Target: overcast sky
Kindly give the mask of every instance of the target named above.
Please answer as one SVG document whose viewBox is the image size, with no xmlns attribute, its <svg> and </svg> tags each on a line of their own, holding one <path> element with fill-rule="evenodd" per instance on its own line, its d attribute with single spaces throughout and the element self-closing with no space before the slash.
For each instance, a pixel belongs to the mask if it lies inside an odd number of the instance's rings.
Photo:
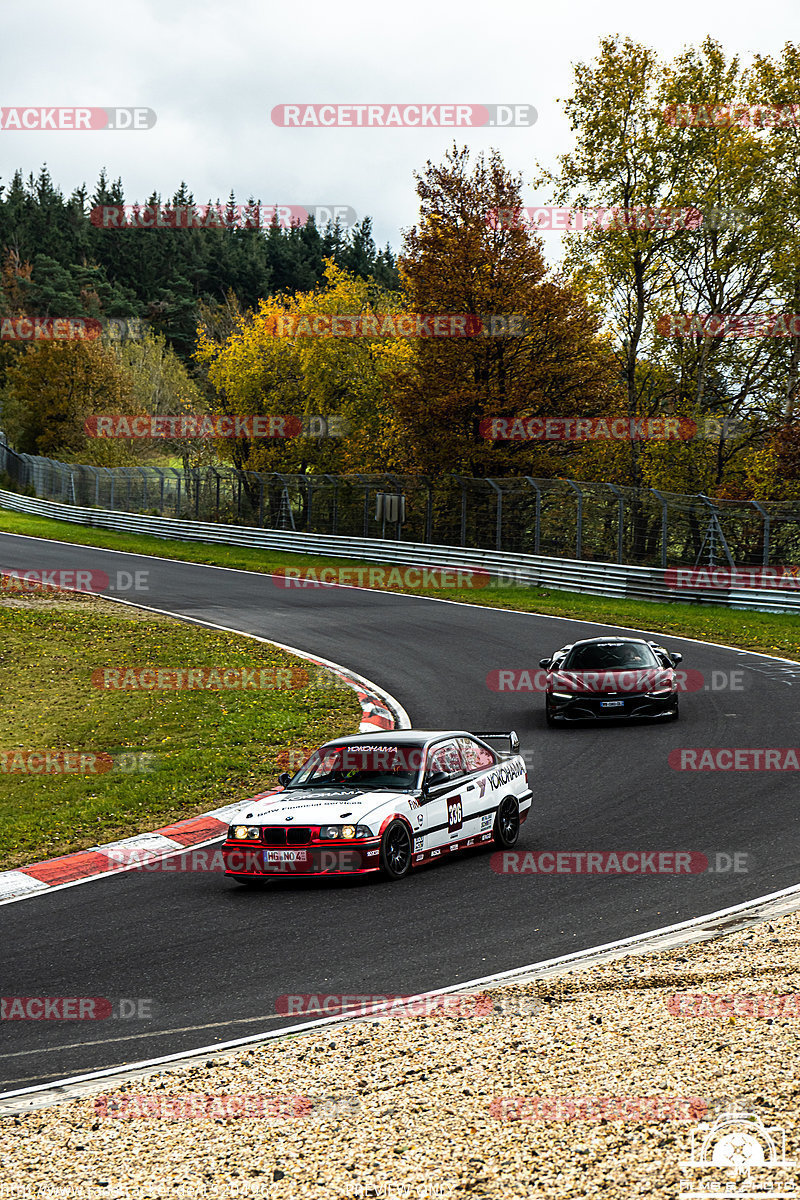
<svg viewBox="0 0 800 1200">
<path fill-rule="evenodd" d="M 477 150 L 498 146 L 508 166 L 530 180 L 537 160 L 551 168 L 570 142 L 561 101 L 572 92 L 572 63 L 593 59 L 602 34 L 625 33 L 669 56 L 711 34 L 730 52 L 777 54 L 787 40 L 798 40 L 798 0 L 776 0 L 757 7 L 714 0 L 675 0 L 648 4 L 638 0 L 601 4 L 593 0 L 497 0 L 403 0 L 397 4 L 360 0 L 238 0 L 227 7 L 223 0 L 128 0 L 71 6 L 60 0 L 39 0 L 31 7 L 2 0 L 1 106 L 138 106 L 156 110 L 155 127 L 136 131 L 0 131 L 0 181 L 6 183 L 15 169 L 36 173 L 44 162 L 65 194 L 84 181 L 92 189 L 102 167 L 123 181 L 127 201 L 144 201 L 154 189 L 168 199 L 184 179 L 198 202 L 235 195 L 283 205 L 344 205 L 373 218 L 376 241 L 400 248 L 402 228 L 414 223 L 417 213 L 413 173 L 431 159 L 438 162 L 454 139 Z M 538 111 L 535 125 L 515 128 L 290 128 L 274 125 L 271 115 L 276 104 L 529 104 Z M 547 250 L 557 254 L 559 234 L 545 234 Z M 544 200 L 528 188 L 527 203 Z"/>
</svg>

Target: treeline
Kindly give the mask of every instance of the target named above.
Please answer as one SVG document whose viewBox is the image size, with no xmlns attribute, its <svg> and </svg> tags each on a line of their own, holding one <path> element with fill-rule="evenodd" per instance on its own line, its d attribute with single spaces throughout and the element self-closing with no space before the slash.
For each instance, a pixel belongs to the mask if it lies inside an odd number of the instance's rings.
<svg viewBox="0 0 800 1200">
<path fill-rule="evenodd" d="M 241 206 L 232 192 L 224 202 L 214 201 L 214 208 L 230 215 L 227 223 L 206 228 L 103 228 L 91 214 L 102 206 L 131 206 L 119 179 L 111 183 L 103 172 L 91 194 L 81 185 L 66 198 L 43 165 L 38 175 L 24 179 L 19 170 L 7 184 L 0 181 L 0 258 L 6 266 L 0 291 L 0 316 L 21 312 L 37 317 L 142 318 L 188 363 L 194 348 L 200 303 L 219 305 L 231 292 L 243 308 L 254 308 L 262 297 L 312 289 L 323 281 L 326 258 L 359 277 L 373 277 L 386 287 L 398 286 L 396 263 L 390 248 L 376 249 L 368 216 L 347 229 L 330 222 L 318 229 L 312 215 L 306 223 L 284 227 L 275 219 L 265 229 L 242 217 L 241 209 L 259 210 L 262 203 L 251 198 Z M 143 204 L 165 211 L 203 207 L 183 183 L 170 200 L 153 193 Z"/>
<path fill-rule="evenodd" d="M 78 298 L 88 316 L 144 316 L 153 327 L 137 348 L 85 343 L 0 348 L 9 361 L 1 397 L 7 432 L 26 451 L 107 463 L 167 452 L 192 462 L 227 461 L 249 470 L 567 477 L 731 499 L 796 499 L 800 492 L 800 132 L 790 101 L 800 92 L 800 48 L 789 43 L 777 59 L 756 55 L 748 68 L 711 38 L 668 61 L 628 38 L 603 38 L 595 61 L 576 64 L 574 93 L 565 105 L 575 142 L 555 173 L 539 170 L 538 181 L 562 210 L 611 210 L 615 219 L 569 233 L 562 267 L 547 267 L 541 234 L 525 217 L 521 175 L 508 169 L 497 151 L 476 156 L 457 146 L 415 176 L 420 213 L 397 258 L 374 249 L 367 221 L 347 235 L 335 229 L 114 230 L 94 227 L 86 214 L 94 207 L 124 205 L 121 187 L 102 181 L 91 199 L 80 192 L 64 202 L 44 173 L 35 185 L 16 179 L 0 201 L 0 244 L 6 248 L 1 301 L 18 312 L 33 298 L 47 315 L 72 315 Z M 82 432 L 86 416 L 106 412 L 335 417 L 336 437 L 158 442 L 91 443 Z M 562 430 L 588 426 L 681 429 L 677 438 L 525 435 L 552 418 Z M 427 313 L 486 319 L 488 332 L 480 336 L 404 335 Z M 91 383 L 104 363 L 115 409 Z M 183 188 L 170 202 L 178 209 L 192 202 Z M 26 231 L 26 242 L 8 233 L 8 220 Z M 765 107 L 783 116 L 771 124 L 762 120 Z M 359 332 L 341 333 L 355 315 Z M 187 364 L 175 369 L 172 346 Z M 745 121 L 749 106 L 763 115 Z"/>
</svg>

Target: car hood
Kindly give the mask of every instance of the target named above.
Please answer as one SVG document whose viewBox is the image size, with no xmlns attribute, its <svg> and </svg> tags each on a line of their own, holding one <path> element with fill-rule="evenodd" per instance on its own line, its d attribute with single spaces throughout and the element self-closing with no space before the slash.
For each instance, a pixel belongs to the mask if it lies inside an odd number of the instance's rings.
<svg viewBox="0 0 800 1200">
<path fill-rule="evenodd" d="M 389 805 L 399 799 L 408 801 L 412 796 L 408 793 L 384 790 L 308 789 L 290 789 L 245 805 L 230 820 L 230 824 L 247 821 L 268 824 L 307 825 L 337 823 L 342 820 L 356 824 L 376 809 Z"/>
<path fill-rule="evenodd" d="M 672 686 L 674 681 L 674 672 L 670 669 L 653 667 L 623 670 L 571 671 L 556 671 L 551 677 L 550 690 L 565 691 L 586 695 L 631 693 L 638 694 L 659 688 Z"/>
</svg>

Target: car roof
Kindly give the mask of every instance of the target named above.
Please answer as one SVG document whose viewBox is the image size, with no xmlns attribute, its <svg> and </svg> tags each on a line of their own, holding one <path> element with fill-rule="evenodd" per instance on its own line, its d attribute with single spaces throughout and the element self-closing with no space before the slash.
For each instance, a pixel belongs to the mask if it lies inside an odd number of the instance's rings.
<svg viewBox="0 0 800 1200">
<path fill-rule="evenodd" d="M 599 637 L 580 640 L 570 644 L 570 648 L 592 644 L 597 644 L 608 643 L 617 644 L 621 642 L 649 645 L 655 644 L 641 637 L 622 635 L 604 635 Z"/>
<path fill-rule="evenodd" d="M 325 741 L 320 745 L 331 746 L 361 744 L 393 744 L 402 745 L 423 743 L 427 744 L 445 737 L 469 737 L 474 739 L 475 735 L 465 730 L 441 730 L 435 731 L 410 729 L 412 730 L 400 730 L 378 731 L 374 733 L 360 733 Z"/>
</svg>

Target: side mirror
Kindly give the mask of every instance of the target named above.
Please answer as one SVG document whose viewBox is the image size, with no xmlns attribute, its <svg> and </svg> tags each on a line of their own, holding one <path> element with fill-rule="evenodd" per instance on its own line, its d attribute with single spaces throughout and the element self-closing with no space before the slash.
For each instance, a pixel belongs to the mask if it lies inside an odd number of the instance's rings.
<svg viewBox="0 0 800 1200">
<path fill-rule="evenodd" d="M 548 669 L 550 665 L 551 660 L 548 658 L 542 658 L 539 662 L 539 667 L 543 669 Z"/>
<path fill-rule="evenodd" d="M 289 773 L 284 771 L 285 772 L 280 773 L 277 780 L 278 784 L 285 786 L 290 782 L 291 776 Z"/>
<path fill-rule="evenodd" d="M 449 777 L 447 773 L 443 771 L 436 771 L 429 775 L 425 780 L 425 784 L 424 785 L 426 789 L 433 788 L 448 781 Z"/>
<path fill-rule="evenodd" d="M 675 653 L 670 653 L 670 657 L 674 665 L 678 665 L 683 659 L 683 655 L 677 652 Z"/>
<path fill-rule="evenodd" d="M 520 741 L 517 732 L 513 730 L 510 733 L 510 748 L 513 753 L 518 753 L 520 748 Z"/>
</svg>

